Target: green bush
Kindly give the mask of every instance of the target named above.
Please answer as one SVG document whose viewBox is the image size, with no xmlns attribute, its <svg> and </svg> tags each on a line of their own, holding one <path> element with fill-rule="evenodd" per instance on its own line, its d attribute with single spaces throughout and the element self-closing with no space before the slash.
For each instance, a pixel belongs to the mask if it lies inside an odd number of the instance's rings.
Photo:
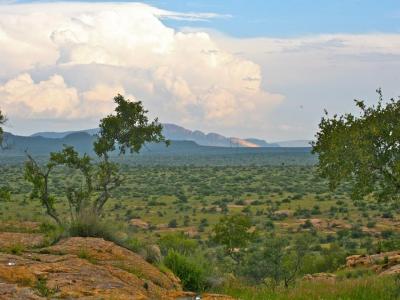
<svg viewBox="0 0 400 300">
<path fill-rule="evenodd" d="M 190 239 L 187 237 L 181 232 L 177 233 L 167 234 L 160 239 L 158 243 L 160 247 L 161 251 L 163 255 L 167 255 L 170 249 L 178 252 L 179 253 L 184 255 L 188 255 L 193 252 L 197 249 L 198 245 L 197 241 Z"/>
<path fill-rule="evenodd" d="M 6 202 L 11 201 L 11 189 L 7 187 L 0 187 L 0 201 L 2 201 Z"/>
<path fill-rule="evenodd" d="M 68 232 L 69 236 L 89 237 L 93 237 L 102 238 L 106 240 L 114 242 L 121 245 L 121 241 L 117 238 L 115 234 L 116 230 L 111 226 L 94 215 L 85 214 L 80 216 L 69 225 Z"/>
<path fill-rule="evenodd" d="M 204 268 L 201 264 L 197 264 L 194 260 L 187 257 L 173 250 L 170 250 L 167 255 L 164 259 L 164 265 L 170 269 L 175 275 L 179 277 L 182 283 L 184 289 L 192 291 L 203 291 L 206 287 L 206 273 Z"/>
<path fill-rule="evenodd" d="M 139 252 L 144 246 L 142 242 L 138 239 L 133 237 L 130 237 L 123 242 L 124 247 L 134 252 Z"/>
</svg>

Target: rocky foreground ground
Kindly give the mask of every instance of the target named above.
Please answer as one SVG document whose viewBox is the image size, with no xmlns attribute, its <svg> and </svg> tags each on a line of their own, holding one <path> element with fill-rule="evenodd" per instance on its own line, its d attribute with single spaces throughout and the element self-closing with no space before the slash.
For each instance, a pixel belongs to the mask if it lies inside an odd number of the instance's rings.
<svg viewBox="0 0 400 300">
<path fill-rule="evenodd" d="M 196 294 L 182 291 L 179 279 L 170 272 L 162 272 L 155 266 L 147 262 L 139 255 L 115 244 L 98 238 L 81 238 L 77 237 L 65 239 L 52 246 L 39 248 L 42 236 L 26 233 L 2 232 L 0 236 L 0 247 L 6 251 L 0 253 L 0 299 L 51 299 L 55 298 L 74 299 L 195 299 Z M 232 298 L 223 295 L 203 294 L 200 299 L 209 299 L 227 300 Z M 24 245 L 23 250 L 19 249 L 17 245 Z"/>
<path fill-rule="evenodd" d="M 12 231 L 0 232 L 0 299 L 79 299 L 179 299 L 183 300 L 198 299 L 195 293 L 182 290 L 180 280 L 169 271 L 160 269 L 144 260 L 140 255 L 103 239 L 74 237 L 64 239 L 51 246 L 43 247 L 46 242 L 44 236 L 39 233 L 31 233 L 38 224 L 29 223 L 20 228 L 23 232 L 15 232 L 18 228 L 13 224 Z M 345 268 L 349 270 L 362 268 L 370 270 L 380 275 L 388 275 L 400 273 L 400 250 L 372 255 L 354 255 L 348 257 Z M 325 273 L 305 275 L 303 280 L 336 282 L 336 275 Z M 224 295 L 208 294 L 203 294 L 200 299 L 207 300 L 232 300 L 233 298 Z M 7 228 L 6 224 L 1 224 L 3 229 Z"/>
</svg>

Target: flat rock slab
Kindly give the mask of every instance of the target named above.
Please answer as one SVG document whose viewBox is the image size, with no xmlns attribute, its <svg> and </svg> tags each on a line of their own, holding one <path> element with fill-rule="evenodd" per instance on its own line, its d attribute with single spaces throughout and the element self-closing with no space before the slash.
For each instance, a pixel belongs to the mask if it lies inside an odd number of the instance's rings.
<svg viewBox="0 0 400 300">
<path fill-rule="evenodd" d="M 141 256 L 111 242 L 96 238 L 82 238 L 77 237 L 65 239 L 53 246 L 32 251 L 27 250 L 19 255 L 0 253 L 0 299 L 24 299 L 31 300 L 52 298 L 79 299 L 134 299 L 139 300 L 162 299 L 168 300 L 183 299 L 195 299 L 197 294 L 183 291 L 179 280 L 171 273 L 164 273 L 154 266 L 145 261 Z M 207 300 L 231 300 L 234 299 L 226 296 L 210 294 L 203 294 L 200 299 Z M 3 237 L 12 237 L 7 233 L 3 233 Z"/>
<path fill-rule="evenodd" d="M 20 287 L 17 285 L 8 283 L 0 282 L 0 299 L 3 300 L 8 300 L 12 299 L 19 300 L 36 300 L 47 299 L 39 296 L 35 293 L 37 292 L 31 288 L 27 287 Z"/>
<path fill-rule="evenodd" d="M 167 296 L 168 290 L 164 289 L 150 281 L 142 279 L 127 271 L 108 265 L 97 265 L 73 255 L 60 255 L 56 261 L 52 255 L 48 260 L 45 255 L 33 256 L 31 260 L 25 256 L 21 256 L 6 254 L 0 254 L 0 277 L 3 282 L 34 288 L 40 280 L 44 280 L 46 289 L 49 289 L 51 296 L 64 298 L 95 299 L 172 299 Z"/>
<path fill-rule="evenodd" d="M 21 246 L 25 248 L 29 248 L 38 247 L 44 244 L 45 240 L 43 235 L 42 234 L 34 233 L 28 233 L 6 232 L 0 232 L 0 249 L 5 249 L 10 248 L 16 246 Z"/>
<path fill-rule="evenodd" d="M 139 255 L 127 249 L 105 240 L 97 238 L 86 238 L 74 237 L 72 238 L 66 239 L 53 246 L 43 249 L 43 252 L 50 254 L 73 254 L 79 256 L 86 256 L 89 260 L 97 262 L 95 263 L 101 265 L 113 266 L 127 271 L 136 275 L 141 278 L 148 280 L 165 289 L 172 290 L 181 289 L 180 281 L 171 273 L 163 273 L 153 265 L 147 262 Z"/>
</svg>

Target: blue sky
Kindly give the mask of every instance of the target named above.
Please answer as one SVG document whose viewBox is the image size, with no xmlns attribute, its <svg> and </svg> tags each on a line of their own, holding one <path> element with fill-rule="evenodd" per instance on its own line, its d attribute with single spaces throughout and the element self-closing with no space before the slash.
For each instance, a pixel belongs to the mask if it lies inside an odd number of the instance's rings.
<svg viewBox="0 0 400 300">
<path fill-rule="evenodd" d="M 262 36 L 279 37 L 289 37 L 322 33 L 366 33 L 375 32 L 396 33 L 400 32 L 400 0 L 394 0 L 297 0 L 232 0 L 228 1 L 206 0 L 197 1 L 179 0 L 144 0 L 143 2 L 164 9 L 182 12 L 212 12 L 231 17 L 219 18 L 202 22 L 165 20 L 164 22 L 170 26 L 177 28 L 191 26 L 214 29 L 235 37 L 258 37 Z M 16 2 L 24 3 L 44 1 L 35 1 L 24 0 Z M 116 2 L 114 1 L 85 1 L 89 2 Z M 134 1 L 117 1 L 121 2 L 136 2 Z"/>
</svg>

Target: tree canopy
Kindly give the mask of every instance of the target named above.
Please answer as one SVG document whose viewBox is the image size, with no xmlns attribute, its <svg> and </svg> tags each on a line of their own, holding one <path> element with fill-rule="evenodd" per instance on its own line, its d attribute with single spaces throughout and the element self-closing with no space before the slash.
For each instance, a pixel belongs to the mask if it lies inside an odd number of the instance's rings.
<svg viewBox="0 0 400 300">
<path fill-rule="evenodd" d="M 126 150 L 130 150 L 130 153 L 139 152 L 145 143 L 152 142 L 164 142 L 169 143 L 162 134 L 162 125 L 159 123 L 157 117 L 154 121 L 150 122 L 147 116 L 148 111 L 144 109 L 141 101 L 133 102 L 125 99 L 122 95 L 118 94 L 114 99 L 114 101 L 117 105 L 115 109 L 116 115 L 109 115 L 100 121 L 100 132 L 97 140 L 94 144 L 94 150 L 99 157 L 104 156 L 108 153 L 115 150 L 117 146 L 120 154 L 125 154 Z"/>
<path fill-rule="evenodd" d="M 318 171 L 321 175 L 329 180 L 330 188 L 334 189 L 345 181 L 352 184 L 352 199 L 361 199 L 368 195 L 373 195 L 382 200 L 394 200 L 399 198 L 400 186 L 400 98 L 396 99 L 393 98 L 386 102 L 383 101 L 382 92 L 378 89 L 378 104 L 368 107 L 364 101 L 355 100 L 356 105 L 360 110 L 360 115 L 355 115 L 348 113 L 340 116 L 336 115 L 330 118 L 326 111 L 319 125 L 319 130 L 316 135 L 316 140 L 313 144 L 312 152 L 319 155 Z"/>
<path fill-rule="evenodd" d="M 300 272 L 303 265 L 306 254 L 308 253 L 312 242 L 312 237 L 308 234 L 301 234 L 296 237 L 292 243 L 286 238 L 282 236 L 277 236 L 271 235 L 266 241 L 264 247 L 252 252 L 246 259 L 244 264 L 243 273 L 254 280 L 258 283 L 262 282 L 267 283 L 274 288 L 278 286 L 282 283 L 286 287 L 295 282 L 297 276 Z"/>
<path fill-rule="evenodd" d="M 0 146 L 2 145 L 3 141 L 3 129 L 1 125 L 5 124 L 6 120 L 6 117 L 3 115 L 1 109 L 0 112 Z"/>
<path fill-rule="evenodd" d="M 214 237 L 213 238 L 215 242 L 224 246 L 225 250 L 225 253 L 238 263 L 239 263 L 242 256 L 241 250 L 243 250 L 255 237 L 255 232 L 251 230 L 252 223 L 250 218 L 248 216 L 240 215 L 223 216 L 213 228 Z"/>
</svg>

